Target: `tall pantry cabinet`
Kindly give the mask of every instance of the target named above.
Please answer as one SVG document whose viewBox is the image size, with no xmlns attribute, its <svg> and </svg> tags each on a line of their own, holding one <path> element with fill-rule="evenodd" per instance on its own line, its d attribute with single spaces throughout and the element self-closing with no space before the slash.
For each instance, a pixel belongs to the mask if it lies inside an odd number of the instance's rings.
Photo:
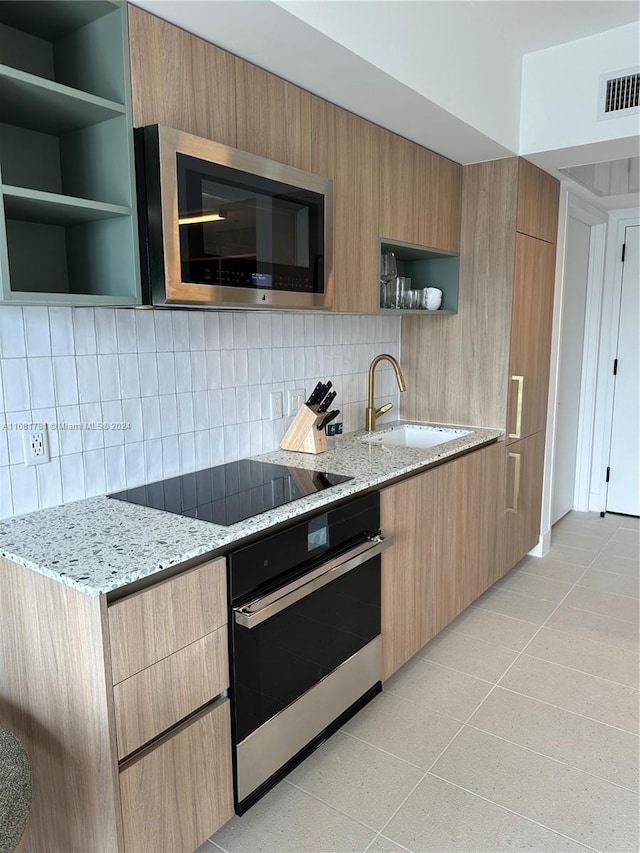
<svg viewBox="0 0 640 853">
<path fill-rule="evenodd" d="M 463 168 L 459 314 L 440 317 L 426 329 L 419 318 L 404 318 L 402 334 L 403 367 L 409 389 L 402 395 L 403 417 L 447 423 L 480 424 L 504 429 L 504 494 L 499 495 L 501 526 L 496 557 L 496 577 L 507 573 L 539 540 L 554 285 L 559 188 L 556 180 L 524 159 L 512 158 L 467 166 Z"/>
</svg>

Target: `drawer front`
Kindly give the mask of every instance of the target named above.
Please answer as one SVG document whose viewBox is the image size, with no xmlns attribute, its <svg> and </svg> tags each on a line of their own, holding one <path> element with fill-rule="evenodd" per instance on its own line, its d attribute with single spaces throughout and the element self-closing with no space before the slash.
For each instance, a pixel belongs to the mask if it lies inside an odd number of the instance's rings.
<svg viewBox="0 0 640 853">
<path fill-rule="evenodd" d="M 227 629 L 223 627 L 116 685 L 114 689 L 114 699 L 118 754 L 118 758 L 122 759 L 189 715 L 227 689 L 229 685 Z"/>
<path fill-rule="evenodd" d="M 120 783 L 125 853 L 192 853 L 233 815 L 233 805 L 229 701 L 225 700 L 120 772 Z"/>
<path fill-rule="evenodd" d="M 217 559 L 116 602 L 108 608 L 113 683 L 116 684 L 212 632 L 226 623 L 226 571 L 224 559 Z"/>
</svg>

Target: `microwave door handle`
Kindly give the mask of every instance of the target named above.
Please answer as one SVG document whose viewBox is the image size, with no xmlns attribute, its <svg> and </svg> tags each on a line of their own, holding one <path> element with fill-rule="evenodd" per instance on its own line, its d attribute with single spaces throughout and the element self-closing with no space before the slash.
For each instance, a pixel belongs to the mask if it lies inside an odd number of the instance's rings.
<svg viewBox="0 0 640 853">
<path fill-rule="evenodd" d="M 235 623 L 246 628 L 253 628 L 292 605 L 386 550 L 393 544 L 393 537 L 375 536 L 346 553 L 277 591 L 269 595 L 243 606 L 233 608 Z"/>
</svg>

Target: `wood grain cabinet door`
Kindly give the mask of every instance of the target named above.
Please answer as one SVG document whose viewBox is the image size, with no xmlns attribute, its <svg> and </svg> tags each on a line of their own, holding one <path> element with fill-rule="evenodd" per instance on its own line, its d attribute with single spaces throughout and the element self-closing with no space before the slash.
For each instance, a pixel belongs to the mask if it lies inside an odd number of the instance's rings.
<svg viewBox="0 0 640 853">
<path fill-rule="evenodd" d="M 333 216 L 334 254 L 333 271 L 334 311 L 354 313 L 376 313 L 379 302 L 379 166 L 382 137 L 384 133 L 380 128 L 326 101 L 314 97 L 312 103 L 312 172 L 333 179 Z"/>
<path fill-rule="evenodd" d="M 307 171 L 311 171 L 311 95 L 306 91 L 248 62 L 235 57 L 237 106 L 237 148 Z"/>
<path fill-rule="evenodd" d="M 236 147 L 236 116 L 235 59 L 233 55 L 189 33 L 134 6 L 129 5 L 130 55 L 134 127 L 157 123 Z"/>
<path fill-rule="evenodd" d="M 545 429 L 549 380 L 556 248 L 554 244 L 517 233 L 516 238 L 511 333 L 509 388 L 507 412 L 507 443 L 513 442 Z"/>
<path fill-rule="evenodd" d="M 455 252 L 459 251 L 462 189 L 462 170 L 461 166 L 393 133 L 384 132 L 380 173 L 381 236 L 385 238 Z"/>
<path fill-rule="evenodd" d="M 502 535 L 504 552 L 502 574 L 506 573 L 530 551 L 539 541 L 541 518 L 543 472 L 544 463 L 545 433 L 539 432 L 520 441 L 508 445 L 506 449 L 505 470 L 505 503 Z"/>
<path fill-rule="evenodd" d="M 427 521 L 429 532 L 437 541 L 437 559 L 433 568 L 433 590 L 430 619 L 432 634 L 438 633 L 489 587 L 495 581 L 498 558 L 497 536 L 502 494 L 501 488 L 503 444 L 498 443 L 468 454 L 436 469 L 433 522 Z"/>
<path fill-rule="evenodd" d="M 233 816 L 229 700 L 221 703 L 123 769 L 120 774 L 124 843 L 124 853 L 192 853 Z"/>
<path fill-rule="evenodd" d="M 381 524 L 384 535 L 394 535 L 394 545 L 382 555 L 382 609 L 383 679 L 390 676 L 494 582 L 498 573 L 497 529 L 502 507 L 502 465 L 504 444 L 500 443 L 478 450 L 384 490 L 381 495 Z"/>
<path fill-rule="evenodd" d="M 525 160 L 518 160 L 518 198 L 516 222 L 516 231 L 553 243 L 557 241 L 557 233 L 559 202 L 559 182 L 547 173 Z"/>
</svg>

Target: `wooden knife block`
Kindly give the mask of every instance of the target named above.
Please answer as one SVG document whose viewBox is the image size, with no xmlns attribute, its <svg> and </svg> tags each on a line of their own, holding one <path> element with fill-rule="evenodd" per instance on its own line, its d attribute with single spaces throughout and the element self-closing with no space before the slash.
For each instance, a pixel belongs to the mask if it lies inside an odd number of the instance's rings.
<svg viewBox="0 0 640 853">
<path fill-rule="evenodd" d="M 327 451 L 326 436 L 324 430 L 317 430 L 318 425 L 325 418 L 326 413 L 318 413 L 311 407 L 305 404 L 300 409 L 280 443 L 280 447 L 285 450 L 316 454 Z"/>
</svg>

